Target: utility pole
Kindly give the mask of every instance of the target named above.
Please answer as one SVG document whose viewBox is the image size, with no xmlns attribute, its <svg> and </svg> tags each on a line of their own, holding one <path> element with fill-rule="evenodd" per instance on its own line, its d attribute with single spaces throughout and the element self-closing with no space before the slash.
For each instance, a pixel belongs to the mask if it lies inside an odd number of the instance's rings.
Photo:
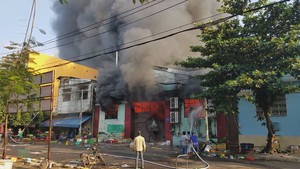
<svg viewBox="0 0 300 169">
<path fill-rule="evenodd" d="M 50 150 L 51 144 L 52 130 L 52 109 L 51 107 L 50 113 L 49 126 L 48 141 L 48 164 L 50 164 Z M 52 103 L 52 99 L 51 97 L 51 101 Z"/>
<path fill-rule="evenodd" d="M 205 124 L 206 138 L 206 142 L 210 141 L 209 140 L 209 136 L 208 123 L 208 114 L 207 110 L 208 106 L 208 102 L 206 98 L 204 99 L 204 103 L 205 107 L 204 105 L 205 117 Z"/>
<path fill-rule="evenodd" d="M 83 102 L 82 104 L 83 100 L 83 89 L 81 89 L 81 93 L 80 106 L 80 112 L 79 117 L 80 121 L 79 124 L 80 122 L 79 126 L 80 124 L 79 131 L 79 135 L 81 139 L 82 133 L 82 112 Z"/>
<path fill-rule="evenodd" d="M 52 79 L 51 86 L 51 90 L 50 105 L 50 112 L 49 116 L 50 116 L 49 122 L 49 126 L 48 141 L 48 156 L 47 161 L 48 159 L 47 167 L 50 163 L 50 152 L 51 146 L 52 130 L 52 123 L 53 117 L 52 119 L 53 113 L 53 90 L 54 86 L 53 81 Z M 53 74 L 52 73 L 52 78 L 53 80 L 54 73 L 52 70 Z"/>
<path fill-rule="evenodd" d="M 117 68 L 119 63 L 117 62 L 119 62 L 119 58 L 118 51 L 116 51 L 116 66 Z"/>
</svg>

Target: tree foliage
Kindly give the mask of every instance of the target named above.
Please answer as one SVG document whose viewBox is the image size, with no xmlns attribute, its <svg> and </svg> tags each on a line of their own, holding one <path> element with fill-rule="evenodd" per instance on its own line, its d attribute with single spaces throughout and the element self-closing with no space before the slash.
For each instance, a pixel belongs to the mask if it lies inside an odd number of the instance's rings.
<svg viewBox="0 0 300 169">
<path fill-rule="evenodd" d="M 3 121 L 6 113 L 9 113 L 9 107 L 17 109 L 17 113 L 11 114 L 10 124 L 17 126 L 25 126 L 31 119 L 34 113 L 32 105 L 39 103 L 36 96 L 38 85 L 35 83 L 33 78 L 34 70 L 27 66 L 29 62 L 33 62 L 29 56 L 31 52 L 26 44 L 19 52 L 15 52 L 4 57 L 2 59 L 0 66 L 0 103 L 1 121 Z M 14 49 L 21 44 L 12 44 L 10 48 Z M 24 111 L 24 107 L 27 109 Z"/>
<path fill-rule="evenodd" d="M 204 45 L 200 46 L 192 46 L 190 51 L 202 53 L 200 57 L 190 57 L 185 61 L 177 63 L 185 67 L 196 68 L 207 68 L 209 72 L 199 77 L 202 81 L 201 85 L 208 88 L 201 96 L 211 98 L 218 111 L 228 112 L 237 111 L 238 94 L 242 91 L 248 90 L 252 94 L 244 94 L 243 97 L 259 106 L 263 111 L 264 117 L 258 120 L 265 120 L 268 133 L 268 142 L 266 148 L 267 152 L 272 152 L 272 141 L 275 133 L 272 128 L 272 123 L 270 117 L 270 108 L 279 96 L 299 90 L 299 86 L 285 82 L 283 77 L 290 76 L 300 80 L 300 48 L 299 44 L 300 26 L 300 8 L 298 0 L 293 2 L 283 1 L 274 5 L 270 4 L 267 0 L 262 0 L 252 3 L 248 0 L 219 0 L 222 4 L 220 11 L 239 16 L 212 27 L 208 27 L 204 28 L 199 36 Z"/>
</svg>

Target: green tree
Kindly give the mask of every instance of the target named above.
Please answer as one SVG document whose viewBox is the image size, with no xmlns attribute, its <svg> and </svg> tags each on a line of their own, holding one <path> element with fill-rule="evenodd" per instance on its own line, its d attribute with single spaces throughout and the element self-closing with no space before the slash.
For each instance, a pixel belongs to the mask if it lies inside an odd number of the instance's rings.
<svg viewBox="0 0 300 169">
<path fill-rule="evenodd" d="M 267 0 L 259 0 L 253 4 L 247 0 L 219 0 L 222 5 L 219 11 L 227 13 L 233 16 L 238 16 L 214 26 L 204 28 L 199 36 L 204 45 L 191 46 L 191 51 L 201 53 L 201 57 L 190 57 L 185 61 L 176 63 L 182 66 L 190 68 L 207 68 L 209 72 L 200 76 L 202 86 L 207 87 L 207 91 L 198 97 L 206 97 L 212 100 L 218 111 L 229 112 L 238 112 L 237 103 L 240 97 L 244 98 L 259 106 L 263 112 L 263 117 L 258 117 L 258 120 L 263 120 L 268 132 L 265 151 L 271 153 L 275 150 L 272 144 L 274 138 L 275 132 L 272 127 L 270 108 L 278 97 L 299 90 L 299 86 L 284 82 L 284 76 L 291 76 L 297 79 L 300 79 L 300 48 L 299 44 L 300 24 L 300 8 L 298 0 L 292 2 L 284 1 L 277 3 L 270 4 Z M 242 91 L 251 91 L 241 95 L 237 95 Z"/>
<path fill-rule="evenodd" d="M 1 117 L 5 117 L 6 125 L 6 130 L 7 132 L 8 119 L 11 114 L 9 112 L 9 107 L 16 106 L 17 110 L 19 107 L 19 105 L 23 105 L 29 107 L 37 102 L 37 100 L 30 97 L 36 92 L 38 85 L 34 83 L 33 76 L 34 71 L 27 66 L 30 61 L 29 55 L 31 51 L 25 45 L 21 51 L 21 52 L 10 54 L 2 58 L 0 66 L 0 103 Z M 25 125 L 26 121 L 28 123 L 31 119 L 32 114 L 29 112 L 21 112 L 21 110 L 18 110 L 19 113 L 16 113 L 19 115 L 12 115 L 15 116 L 19 116 L 13 123 L 20 125 Z M 28 99 L 19 99 L 19 96 L 26 96 Z M 4 149 L 3 158 L 7 155 L 5 154 L 6 149 Z M 7 136 L 5 136 L 5 146 L 7 142 Z M 16 122 L 24 121 L 21 123 L 16 123 Z"/>
<path fill-rule="evenodd" d="M 33 83 L 33 78 L 34 70 L 28 67 L 28 63 L 35 62 L 30 59 L 29 55 L 34 52 L 31 47 L 43 46 L 43 44 L 37 41 L 34 36 L 32 36 L 34 26 L 36 7 L 36 1 L 34 0 L 32 3 L 32 7 L 30 13 L 29 20 L 26 31 L 24 40 L 22 43 L 10 42 L 12 43 L 4 48 L 11 50 L 11 54 L 3 57 L 2 58 L 0 66 L 0 78 L 1 76 L 0 85 L 0 91 L 1 89 L 0 98 L 0 112 L 3 114 L 0 117 L 0 122 L 4 121 L 5 114 L 7 114 L 8 104 L 18 110 L 16 114 L 10 114 L 10 124 L 17 126 L 24 126 L 31 121 L 34 109 L 33 104 L 39 104 L 36 95 L 36 89 L 38 85 Z M 40 33 L 46 34 L 45 30 L 39 29 Z M 22 107 L 26 107 L 26 112 L 22 111 Z M 41 112 L 38 116 L 42 116 Z M 19 99 L 21 97 L 24 99 Z"/>
</svg>

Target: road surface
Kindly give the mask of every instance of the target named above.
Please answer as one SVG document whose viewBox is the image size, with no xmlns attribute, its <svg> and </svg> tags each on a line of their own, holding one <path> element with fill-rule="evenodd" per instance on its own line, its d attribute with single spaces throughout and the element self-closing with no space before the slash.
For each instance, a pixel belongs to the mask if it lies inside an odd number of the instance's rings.
<svg viewBox="0 0 300 169">
<path fill-rule="evenodd" d="M 218 157 L 202 157 L 209 165 L 210 169 L 260 169 L 288 169 L 299 168 L 300 163 L 295 162 L 273 161 L 268 161 L 260 160 L 250 161 L 239 159 L 222 159 Z M 133 151 L 131 151 L 128 144 L 111 144 L 101 143 L 98 147 L 108 165 L 107 167 L 100 166 L 96 166 L 93 168 L 134 168 L 134 159 L 135 155 Z M 180 149 L 167 147 L 155 146 L 148 146 L 145 156 L 146 163 L 145 168 L 155 169 L 170 168 L 175 168 L 176 158 L 179 155 Z M 74 166 L 76 165 L 81 166 L 79 156 L 81 152 L 89 153 L 86 147 L 53 143 L 50 148 L 50 159 L 57 162 Z M 47 158 L 48 154 L 47 152 L 48 148 L 47 143 L 34 143 L 36 144 L 21 143 L 17 144 L 11 143 L 7 146 L 7 156 L 15 156 L 32 159 L 36 159 Z M 190 168 L 205 168 L 206 165 L 200 159 L 194 158 L 188 160 L 188 164 L 186 158 L 180 158 L 178 161 L 178 167 L 183 168 L 189 167 Z M 28 164 L 14 163 L 14 169 L 29 168 L 39 168 Z"/>
</svg>

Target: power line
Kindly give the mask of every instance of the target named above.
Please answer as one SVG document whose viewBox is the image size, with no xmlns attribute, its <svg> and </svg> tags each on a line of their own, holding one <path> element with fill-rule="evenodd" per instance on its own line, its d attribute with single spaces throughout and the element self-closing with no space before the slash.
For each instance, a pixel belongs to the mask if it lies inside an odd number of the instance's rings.
<svg viewBox="0 0 300 169">
<path fill-rule="evenodd" d="M 162 0 L 158 2 L 151 5 L 147 4 L 147 3 L 142 5 L 123 12 L 121 13 L 110 17 L 94 23 L 83 27 L 76 30 L 72 31 L 68 33 L 63 34 L 57 37 L 44 42 L 43 43 L 43 44 L 47 44 L 51 43 L 67 38 L 84 33 L 89 31 L 100 27 L 116 21 L 132 15 L 149 8 L 161 3 L 166 0 Z M 103 24 L 102 24 L 101 23 L 105 21 L 110 20 L 113 18 L 115 18 L 129 12 L 144 6 L 147 5 L 146 7 L 121 17 L 107 23 Z M 97 26 L 95 27 L 90 28 L 89 27 L 93 26 L 95 25 Z M 152 1 L 148 3 L 151 3 L 156 1 Z M 85 30 L 83 30 L 87 28 L 90 29 Z M 97 25 L 98 24 L 100 24 L 102 25 Z M 81 31 L 82 30 L 84 31 Z M 79 32 L 80 31 L 82 32 Z M 73 34 L 74 33 L 76 34 Z"/>
<path fill-rule="evenodd" d="M 74 36 L 89 31 L 93 29 L 100 28 L 98 27 L 91 28 L 89 29 L 78 33 L 78 31 L 82 29 L 87 28 L 94 25 L 110 19 L 116 17 L 125 13 L 129 12 L 131 10 L 129 10 L 117 15 L 111 17 L 95 23 L 84 27 L 61 36 L 62 37 L 54 38 L 58 40 L 52 41 L 54 40 L 49 40 L 43 43 L 48 44 L 57 41 Z M 53 47 L 45 49 L 39 50 L 42 51 L 47 50 L 63 46 L 71 44 L 77 42 L 95 37 L 102 34 L 110 32 L 115 30 L 117 28 L 114 28 L 97 34 L 80 39 L 79 40 L 63 44 Z M 188 0 L 185 0 L 162 10 L 149 15 L 145 17 L 139 19 L 135 21 L 119 26 L 118 29 L 132 24 L 157 14 L 174 7 L 179 5 L 187 1 Z M 103 26 L 113 22 L 124 18 L 139 12 L 148 8 L 156 5 L 163 2 L 165 0 L 163 0 L 144 8 L 139 10 L 124 16 L 120 18 L 118 18 L 113 21 L 101 25 L 99 26 Z M 260 7 L 248 11 L 246 12 L 250 12 L 268 7 L 268 6 L 272 6 L 278 3 L 286 2 L 291 0 L 284 0 L 282 1 L 276 2 L 271 4 Z M 63 36 L 68 35 L 74 33 L 77 32 L 76 34 L 69 36 L 65 37 Z M 199 28 L 194 28 L 197 29 Z"/>
<path fill-rule="evenodd" d="M 22 48 L 26 45 L 28 45 L 30 41 L 32 34 L 35 17 L 36 9 L 36 0 L 33 0 L 32 6 L 31 8 L 29 17 L 26 29 L 26 31 L 23 44 L 22 43 Z M 30 25 L 31 22 L 31 27 Z M 29 37 L 28 35 L 29 32 Z"/>
<path fill-rule="evenodd" d="M 125 50 L 131 48 L 153 42 L 167 38 L 181 33 L 193 30 L 199 29 L 203 29 L 207 27 L 215 25 L 230 19 L 234 17 L 238 16 L 238 14 L 234 15 L 231 15 L 214 21 L 199 25 L 198 26 L 186 29 L 173 33 L 167 35 L 154 39 L 137 44 L 121 48 L 120 49 L 107 52 L 106 52 L 89 57 L 81 59 L 79 59 L 71 61 L 65 61 L 65 63 L 58 64 L 53 66 L 46 67 L 38 69 L 37 70 L 47 69 L 50 68 L 57 67 L 68 64 L 72 62 L 78 62 L 91 59 L 100 56 L 114 53 L 117 51 Z M 278 4 L 286 2 L 291 0 L 285 0 L 277 2 L 276 2 L 266 5 L 243 12 L 245 13 L 252 12 L 257 10 L 270 7 L 275 5 Z M 117 46 L 113 47 L 107 49 L 109 49 L 119 47 Z M 209 16 L 211 17 L 215 17 L 216 15 L 212 16 Z M 101 50 L 103 51 L 108 50 L 106 49 Z M 210 18 L 208 17 L 204 19 Z M 196 21 L 194 22 L 198 22 L 200 21 Z M 171 30 L 175 29 L 173 28 L 174 29 L 169 29 Z M 184 24 L 187 25 L 189 24 Z M 129 42 L 132 43 L 134 42 Z"/>
<path fill-rule="evenodd" d="M 131 22 L 129 22 L 125 24 L 118 26 L 118 27 L 107 30 L 93 35 L 92 36 L 88 36 L 84 38 L 62 44 L 52 47 L 44 49 L 39 50 L 39 51 L 43 51 L 52 49 L 68 45 L 85 40 L 96 37 L 103 34 L 108 33 L 127 26 L 135 23 L 150 17 L 165 11 L 177 6 L 188 1 L 189 0 L 185 0 L 183 1 L 182 1 L 174 5 L 173 5 L 161 10 L 146 16 Z"/>
<path fill-rule="evenodd" d="M 202 24 L 195 27 L 189 28 L 173 33 L 167 35 L 154 39 L 137 44 L 121 48 L 117 49 L 119 50 L 114 50 L 107 52 L 102 53 L 88 57 L 81 59 L 74 60 L 72 61 L 68 61 L 64 63 L 56 65 L 38 69 L 36 70 L 46 69 L 50 68 L 57 67 L 68 64 L 74 62 L 78 62 L 95 58 L 99 56 L 115 53 L 115 52 L 124 50 L 129 49 L 134 47 L 139 46 L 146 44 L 164 39 L 181 33 L 198 29 L 203 29 L 207 27 L 215 25 L 223 22 L 239 15 L 241 14 L 237 14 L 235 15 L 231 15 L 217 20 Z M 275 5 L 278 4 L 286 2 L 291 0 L 281 0 L 283 1 L 276 2 L 266 5 L 248 10 L 243 12 L 243 13 L 247 13 L 262 9 L 270 7 Z M 215 17 L 216 15 L 212 16 L 209 16 L 211 17 Z M 105 49 L 101 51 L 104 51 L 108 49 Z M 113 48 L 112 46 L 111 48 L 107 48 L 109 49 Z M 210 18 L 208 17 L 204 19 Z M 196 21 L 194 22 L 198 22 L 200 21 Z M 119 46 L 115 46 L 115 48 L 117 47 Z M 216 14 L 219 15 L 221 14 Z"/>
<path fill-rule="evenodd" d="M 79 58 L 80 57 L 89 55 L 105 51 L 115 49 L 119 49 L 121 47 L 119 46 L 124 46 L 130 44 L 146 39 L 150 38 L 163 34 L 168 33 L 168 32 L 176 30 L 181 29 L 186 26 L 192 25 L 192 23 L 196 22 L 200 22 L 211 18 L 219 16 L 224 14 L 225 13 L 220 13 L 218 14 L 217 14 L 207 17 L 201 19 L 193 22 L 191 23 L 189 23 L 170 29 L 154 34 L 138 39 L 122 44 L 112 47 L 107 48 L 92 52 L 77 56 L 68 58 L 67 59 Z M 62 62 L 66 62 L 64 61 L 55 61 L 57 62 L 48 63 L 47 65 Z M 46 66 L 44 65 L 38 66 L 41 67 Z M 115 50 L 117 51 L 119 50 Z"/>
<path fill-rule="evenodd" d="M 173 33 L 167 35 L 154 39 L 146 41 L 133 45 L 121 48 L 118 48 L 118 47 L 123 45 L 125 44 L 123 44 L 113 47 L 107 48 L 100 51 L 103 51 L 108 50 L 113 48 L 117 48 L 119 49 L 106 52 L 102 53 L 88 57 L 81 59 L 74 60 L 70 61 L 66 61 L 63 63 L 52 66 L 41 68 L 36 70 L 48 69 L 50 68 L 62 66 L 73 62 L 78 62 L 95 58 L 99 56 L 115 53 L 115 52 L 124 50 L 139 46 L 147 44 L 153 42 L 168 38 L 169 37 L 185 32 L 197 29 L 202 29 L 206 27 L 214 25 L 225 21 L 235 16 L 229 16 L 224 18 L 203 24 L 196 27 L 194 27 L 183 30 Z M 186 24 L 179 27 L 174 28 L 169 30 L 168 31 L 172 30 L 180 28 L 183 26 L 190 25 L 191 23 L 190 24 Z M 140 38 L 142 39 L 147 38 L 149 37 L 143 37 L 145 38 Z M 135 41 L 132 41 L 128 43 L 132 43 Z M 167 32 L 167 31 L 162 32 L 164 33 Z M 215 15 L 216 16 L 220 14 Z M 148 36 L 151 37 L 153 36 Z M 213 15 L 212 17 L 214 17 Z M 161 34 L 160 32 L 159 34 Z M 126 44 L 128 44 L 127 42 Z"/>
<path fill-rule="evenodd" d="M 42 44 L 47 44 L 51 43 L 67 38 L 89 31 L 100 27 L 96 26 L 92 28 L 86 30 L 83 29 L 85 29 L 103 22 L 122 15 L 140 8 L 146 6 L 146 7 L 134 12 L 120 18 L 118 18 L 113 21 L 109 22 L 105 24 L 99 25 L 99 26 L 103 26 L 113 22 L 124 18 L 137 13 L 144 10 L 154 6 L 161 3 L 165 1 L 166 0 L 162 0 L 158 2 L 153 4 L 150 3 L 156 2 L 154 1 L 152 1 L 148 3 L 142 4 L 142 5 L 125 11 L 118 14 L 94 23 L 90 24 L 78 29 L 72 31 L 58 36 L 58 37 L 42 42 Z M 13 52 L 17 52 L 19 50 L 14 50 L 16 51 L 11 51 L 3 53 L 0 53 L 0 55 L 9 54 Z M 35 9 L 34 4 L 32 6 L 30 17 L 31 18 L 33 9 Z M 27 33 L 29 28 L 27 28 L 26 35 L 25 34 L 24 44 L 26 41 Z M 30 18 L 29 20 L 28 27 L 29 25 L 31 20 Z M 34 48 L 38 46 L 34 46 L 30 48 Z M 80 30 L 84 30 L 85 31 L 80 32 Z M 75 33 L 77 34 L 74 34 Z"/>
</svg>

